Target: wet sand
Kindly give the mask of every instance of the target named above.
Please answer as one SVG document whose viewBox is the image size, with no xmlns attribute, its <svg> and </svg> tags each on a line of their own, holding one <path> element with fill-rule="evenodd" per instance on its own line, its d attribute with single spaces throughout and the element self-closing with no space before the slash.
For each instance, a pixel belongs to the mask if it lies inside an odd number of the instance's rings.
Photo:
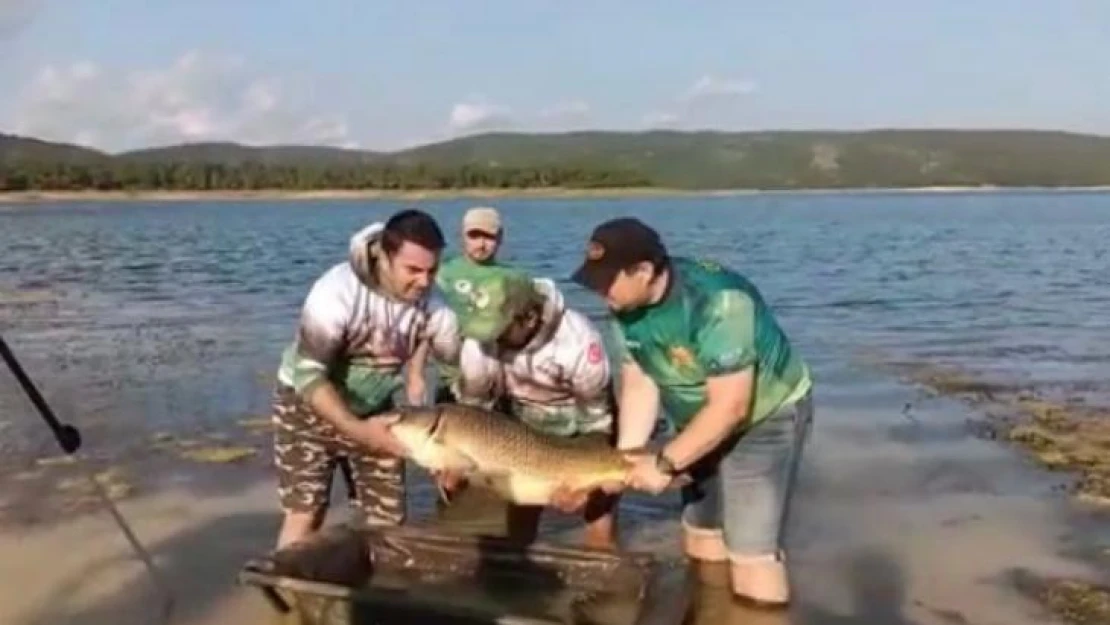
<svg viewBox="0 0 1110 625">
<path fill-rule="evenodd" d="M 1042 579 L 1079 580 L 1071 583 L 1105 584 L 1110 555 L 1104 515 L 1060 490 L 1068 476 L 1046 471 L 1008 446 L 984 439 L 966 421 L 974 413 L 953 399 L 923 399 L 911 389 L 894 390 L 884 385 L 847 392 L 831 388 L 823 395 L 792 518 L 791 551 L 798 604 L 786 615 L 760 615 L 731 605 L 719 591 L 704 590 L 698 623 L 761 623 L 905 625 L 1006 625 L 1098 622 L 1061 618 L 1046 607 L 1076 606 L 1083 595 L 1069 586 L 1041 587 Z M 269 549 L 278 525 L 265 431 L 255 426 L 245 443 L 258 451 L 233 462 L 204 463 L 165 453 L 135 460 L 115 473 L 135 480 L 118 504 L 176 592 L 175 624 L 262 622 L 270 610 L 255 591 L 235 586 L 235 574 L 245 559 Z M 89 507 L 58 512 L 45 505 L 24 518 L 7 514 L 0 544 L 0 622 L 16 625 L 78 623 L 154 623 L 158 608 L 157 596 L 108 514 Z M 676 555 L 675 506 L 649 508 L 641 497 L 629 497 L 623 505 L 637 508 L 637 523 L 622 528 L 629 548 L 668 547 Z M 548 540 L 574 540 L 573 521 L 550 518 L 544 531 Z M 430 487 L 417 477 L 412 484 L 421 505 L 410 509 L 415 518 L 427 517 Z M 40 467 L 39 480 L 74 470 L 78 464 Z M 32 498 L 8 509 L 26 509 Z"/>
</svg>

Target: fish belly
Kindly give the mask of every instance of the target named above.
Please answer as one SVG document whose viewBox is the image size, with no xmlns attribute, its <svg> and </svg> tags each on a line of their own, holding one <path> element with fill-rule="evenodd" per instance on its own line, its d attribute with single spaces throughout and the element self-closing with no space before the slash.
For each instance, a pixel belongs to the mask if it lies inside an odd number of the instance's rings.
<svg viewBox="0 0 1110 625">
<path fill-rule="evenodd" d="M 492 491 L 503 499 L 519 505 L 530 505 L 545 506 L 550 504 L 552 494 L 558 485 L 552 479 L 516 472 L 500 472 L 496 473 L 483 473 L 476 475 L 472 482 Z"/>
<path fill-rule="evenodd" d="M 429 444 L 415 451 L 411 457 L 412 461 L 429 471 L 441 471 L 448 470 L 463 473 L 471 471 L 475 468 L 475 463 L 465 453 L 448 446 L 433 444 Z"/>
</svg>

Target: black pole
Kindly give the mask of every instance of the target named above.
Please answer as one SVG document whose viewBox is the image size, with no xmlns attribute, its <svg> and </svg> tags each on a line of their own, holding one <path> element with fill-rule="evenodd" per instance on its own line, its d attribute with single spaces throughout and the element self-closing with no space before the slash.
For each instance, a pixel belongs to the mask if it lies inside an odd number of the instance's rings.
<svg viewBox="0 0 1110 625">
<path fill-rule="evenodd" d="M 66 454 L 72 454 L 79 450 L 82 442 L 80 433 L 74 426 L 60 423 L 55 415 L 23 369 L 5 341 L 0 336 L 0 353 L 26 394 L 35 406 L 43 419 L 51 430 L 58 444 Z"/>
</svg>

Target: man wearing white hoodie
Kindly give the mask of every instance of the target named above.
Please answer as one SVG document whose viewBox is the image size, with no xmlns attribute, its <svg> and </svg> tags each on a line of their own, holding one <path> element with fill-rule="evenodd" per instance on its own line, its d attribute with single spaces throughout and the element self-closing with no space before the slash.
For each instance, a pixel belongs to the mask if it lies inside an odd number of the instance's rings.
<svg viewBox="0 0 1110 625">
<path fill-rule="evenodd" d="M 565 437 L 597 437 L 614 446 L 615 405 L 610 369 L 601 335 L 585 315 L 565 307 L 564 297 L 551 280 L 533 279 L 518 269 L 494 266 L 455 282 L 452 307 L 463 339 L 458 362 L 459 374 L 454 391 L 460 402 L 492 407 L 502 402 L 512 415 L 537 430 Z M 561 493 L 555 506 L 567 512 L 583 512 L 585 524 L 584 542 L 591 547 L 616 548 L 615 512 L 617 496 L 597 491 L 590 493 Z M 506 516 L 509 538 L 527 543 L 535 539 L 543 508 L 509 505 Z M 450 491 L 454 476 L 444 476 L 440 482 Z"/>
<path fill-rule="evenodd" d="M 391 408 L 393 395 L 406 381 L 402 376 L 403 365 L 428 344 L 433 353 L 450 355 L 458 346 L 455 318 L 433 285 L 444 240 L 438 225 L 428 214 L 415 210 L 404 210 L 392 216 L 387 222 L 366 227 L 352 238 L 349 259 L 332 266 L 314 283 L 303 304 L 296 334 L 282 355 L 274 401 L 274 459 L 278 475 L 278 490 L 284 518 L 277 545 L 280 549 L 307 537 L 322 524 L 335 467 L 345 462 L 356 520 L 369 524 L 401 524 L 406 513 L 402 458 L 405 449 L 392 435 L 380 415 Z"/>
</svg>

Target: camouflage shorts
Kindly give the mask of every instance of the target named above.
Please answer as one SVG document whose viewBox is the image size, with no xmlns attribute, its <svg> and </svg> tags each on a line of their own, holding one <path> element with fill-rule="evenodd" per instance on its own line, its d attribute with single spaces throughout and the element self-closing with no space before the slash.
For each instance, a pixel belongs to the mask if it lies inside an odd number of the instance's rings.
<svg viewBox="0 0 1110 625">
<path fill-rule="evenodd" d="M 374 525 L 393 525 L 403 523 L 405 516 L 405 487 L 403 463 L 401 459 L 380 456 L 364 449 L 342 434 L 297 396 L 292 388 L 279 384 L 275 391 L 272 420 L 274 427 L 274 460 L 278 475 L 278 490 L 282 508 L 288 512 L 319 512 L 328 506 L 333 474 L 338 466 L 343 472 L 350 502 L 358 522 Z"/>
</svg>

